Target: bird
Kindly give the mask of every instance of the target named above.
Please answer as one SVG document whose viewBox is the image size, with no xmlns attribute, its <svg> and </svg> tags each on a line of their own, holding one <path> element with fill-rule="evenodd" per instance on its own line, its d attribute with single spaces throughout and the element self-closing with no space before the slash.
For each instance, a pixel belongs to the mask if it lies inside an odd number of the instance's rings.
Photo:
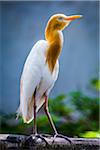
<svg viewBox="0 0 100 150">
<path fill-rule="evenodd" d="M 18 110 L 18 116 L 21 115 L 23 119 L 24 123 L 29 123 L 33 120 L 34 125 L 33 126 L 33 133 L 34 135 L 38 135 L 37 130 L 36 117 L 37 119 L 37 113 L 42 106 L 44 106 L 44 111 L 47 116 L 52 128 L 54 131 L 54 137 L 57 137 L 59 134 L 55 126 L 49 111 L 48 105 L 48 101 L 49 95 L 58 77 L 59 71 L 59 57 L 61 53 L 63 45 L 63 35 L 62 31 L 74 20 L 82 17 L 82 15 L 72 15 L 68 16 L 63 14 L 58 13 L 51 16 L 47 23 L 45 30 L 45 38 L 44 40 L 40 40 L 34 45 L 29 54 L 25 62 L 20 80 L 20 104 Z"/>
</svg>

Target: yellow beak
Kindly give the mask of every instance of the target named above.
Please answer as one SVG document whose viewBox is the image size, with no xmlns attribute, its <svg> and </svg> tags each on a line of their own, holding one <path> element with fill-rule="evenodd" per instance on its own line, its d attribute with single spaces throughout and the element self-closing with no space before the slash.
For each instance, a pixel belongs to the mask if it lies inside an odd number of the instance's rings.
<svg viewBox="0 0 100 150">
<path fill-rule="evenodd" d="M 71 21 L 76 19 L 84 17 L 81 15 L 73 15 L 71 16 L 67 16 L 65 20 L 70 20 Z"/>
</svg>

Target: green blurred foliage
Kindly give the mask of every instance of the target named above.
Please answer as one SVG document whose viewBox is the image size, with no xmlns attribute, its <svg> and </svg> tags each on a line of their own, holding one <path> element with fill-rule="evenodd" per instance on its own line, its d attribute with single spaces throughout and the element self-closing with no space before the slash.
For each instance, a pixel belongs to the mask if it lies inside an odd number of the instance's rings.
<svg viewBox="0 0 100 150">
<path fill-rule="evenodd" d="M 93 87 L 97 90 L 100 91 L 100 80 L 99 80 L 96 78 L 95 78 L 90 81 L 90 82 L 92 86 Z"/>
<path fill-rule="evenodd" d="M 92 138 L 90 137 L 95 138 L 100 138 L 100 131 L 88 131 L 80 135 L 83 137 L 88 138 Z"/>
<path fill-rule="evenodd" d="M 99 127 L 99 97 L 90 97 L 86 95 L 80 91 L 75 91 L 70 93 L 69 93 L 66 95 L 60 95 L 57 97 L 53 99 L 49 99 L 49 107 L 51 115 L 58 131 L 63 134 L 66 135 L 74 137 L 74 136 L 81 137 L 88 137 L 86 138 L 94 137 L 98 137 L 100 136 Z M 23 123 L 23 121 L 21 117 L 16 122 L 15 117 L 15 115 L 2 115 L 0 116 L 1 124 L 1 133 L 11 133 L 30 134 L 32 133 L 32 129 L 33 123 L 32 121 L 29 125 Z M 37 121 L 39 132 L 40 133 L 44 133 L 53 134 L 53 131 L 49 123 L 46 115 L 44 114 L 42 114 L 37 117 Z M 97 85 L 97 81 L 95 82 L 91 81 L 91 85 L 98 90 L 99 88 Z"/>
</svg>

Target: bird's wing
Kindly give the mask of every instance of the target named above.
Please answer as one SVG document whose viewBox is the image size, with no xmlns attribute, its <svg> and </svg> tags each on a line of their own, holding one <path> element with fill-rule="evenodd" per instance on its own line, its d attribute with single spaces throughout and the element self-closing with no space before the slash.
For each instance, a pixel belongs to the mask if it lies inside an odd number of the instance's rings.
<svg viewBox="0 0 100 150">
<path fill-rule="evenodd" d="M 33 113 L 32 115 L 33 111 L 31 113 L 31 115 L 28 107 L 28 104 L 33 101 L 31 101 L 33 95 L 36 88 L 39 84 L 41 80 L 42 75 L 42 71 L 45 64 L 45 53 L 48 47 L 48 43 L 44 40 L 41 40 L 37 42 L 33 47 L 31 51 L 26 60 L 22 74 L 20 84 L 20 111 L 24 120 L 24 122 L 28 122 L 30 119 L 31 118 L 32 120 Z M 32 105 L 31 105 L 32 107 L 34 106 Z M 33 110 L 33 108 L 31 109 Z"/>
<path fill-rule="evenodd" d="M 59 63 L 57 60 L 57 62 L 54 69 L 52 76 L 52 83 L 46 90 L 45 94 L 49 97 L 49 93 L 50 93 L 58 77 L 59 69 Z M 39 99 L 37 101 L 37 106 L 36 111 L 38 112 L 42 105 L 44 104 L 45 100 L 45 95 L 43 96 Z M 49 77 L 48 75 L 48 79 L 49 81 Z M 42 93 L 43 93 L 43 92 L 42 91 Z"/>
</svg>

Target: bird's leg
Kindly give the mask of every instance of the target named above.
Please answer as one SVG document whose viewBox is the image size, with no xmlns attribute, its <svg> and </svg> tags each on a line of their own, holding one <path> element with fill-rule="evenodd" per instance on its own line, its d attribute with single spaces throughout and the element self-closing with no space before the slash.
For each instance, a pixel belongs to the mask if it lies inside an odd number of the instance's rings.
<svg viewBox="0 0 100 150">
<path fill-rule="evenodd" d="M 58 134 L 52 119 L 50 113 L 49 114 L 48 103 L 48 98 L 46 94 L 45 97 L 44 109 L 49 121 L 53 130 L 54 130 L 56 136 Z"/>
<path fill-rule="evenodd" d="M 34 96 L 33 110 L 34 119 L 33 122 L 33 134 L 30 135 L 26 140 L 27 143 L 31 142 L 33 139 L 33 137 L 36 137 L 37 133 L 36 120 L 36 96 L 35 98 L 36 89 L 35 92 L 33 96 Z"/>
<path fill-rule="evenodd" d="M 34 105 L 33 103 L 34 111 L 34 120 L 33 133 L 35 135 L 37 135 L 37 131 L 36 120 L 36 99 L 34 94 Z"/>
<path fill-rule="evenodd" d="M 47 145 L 48 143 L 42 135 L 38 134 L 37 133 L 36 118 L 36 99 L 34 95 L 34 125 L 33 132 L 35 136 L 36 137 L 42 139 Z"/>
<path fill-rule="evenodd" d="M 42 135 L 38 134 L 37 135 L 37 131 L 36 118 L 36 98 L 34 93 L 34 102 L 33 106 L 34 112 L 34 123 L 33 130 L 33 134 L 27 138 L 25 142 L 28 143 L 32 143 L 32 141 L 36 142 L 38 138 L 42 139 L 42 141 L 44 141 L 48 146 L 48 143 Z"/>
<path fill-rule="evenodd" d="M 59 134 L 58 133 L 56 129 L 50 114 L 49 112 L 48 105 L 48 98 L 46 94 L 45 96 L 45 100 L 44 109 L 47 116 L 51 125 L 51 126 L 55 133 L 53 141 L 54 142 L 57 136 L 58 137 L 63 138 L 72 144 L 72 141 L 66 136 Z"/>
</svg>

